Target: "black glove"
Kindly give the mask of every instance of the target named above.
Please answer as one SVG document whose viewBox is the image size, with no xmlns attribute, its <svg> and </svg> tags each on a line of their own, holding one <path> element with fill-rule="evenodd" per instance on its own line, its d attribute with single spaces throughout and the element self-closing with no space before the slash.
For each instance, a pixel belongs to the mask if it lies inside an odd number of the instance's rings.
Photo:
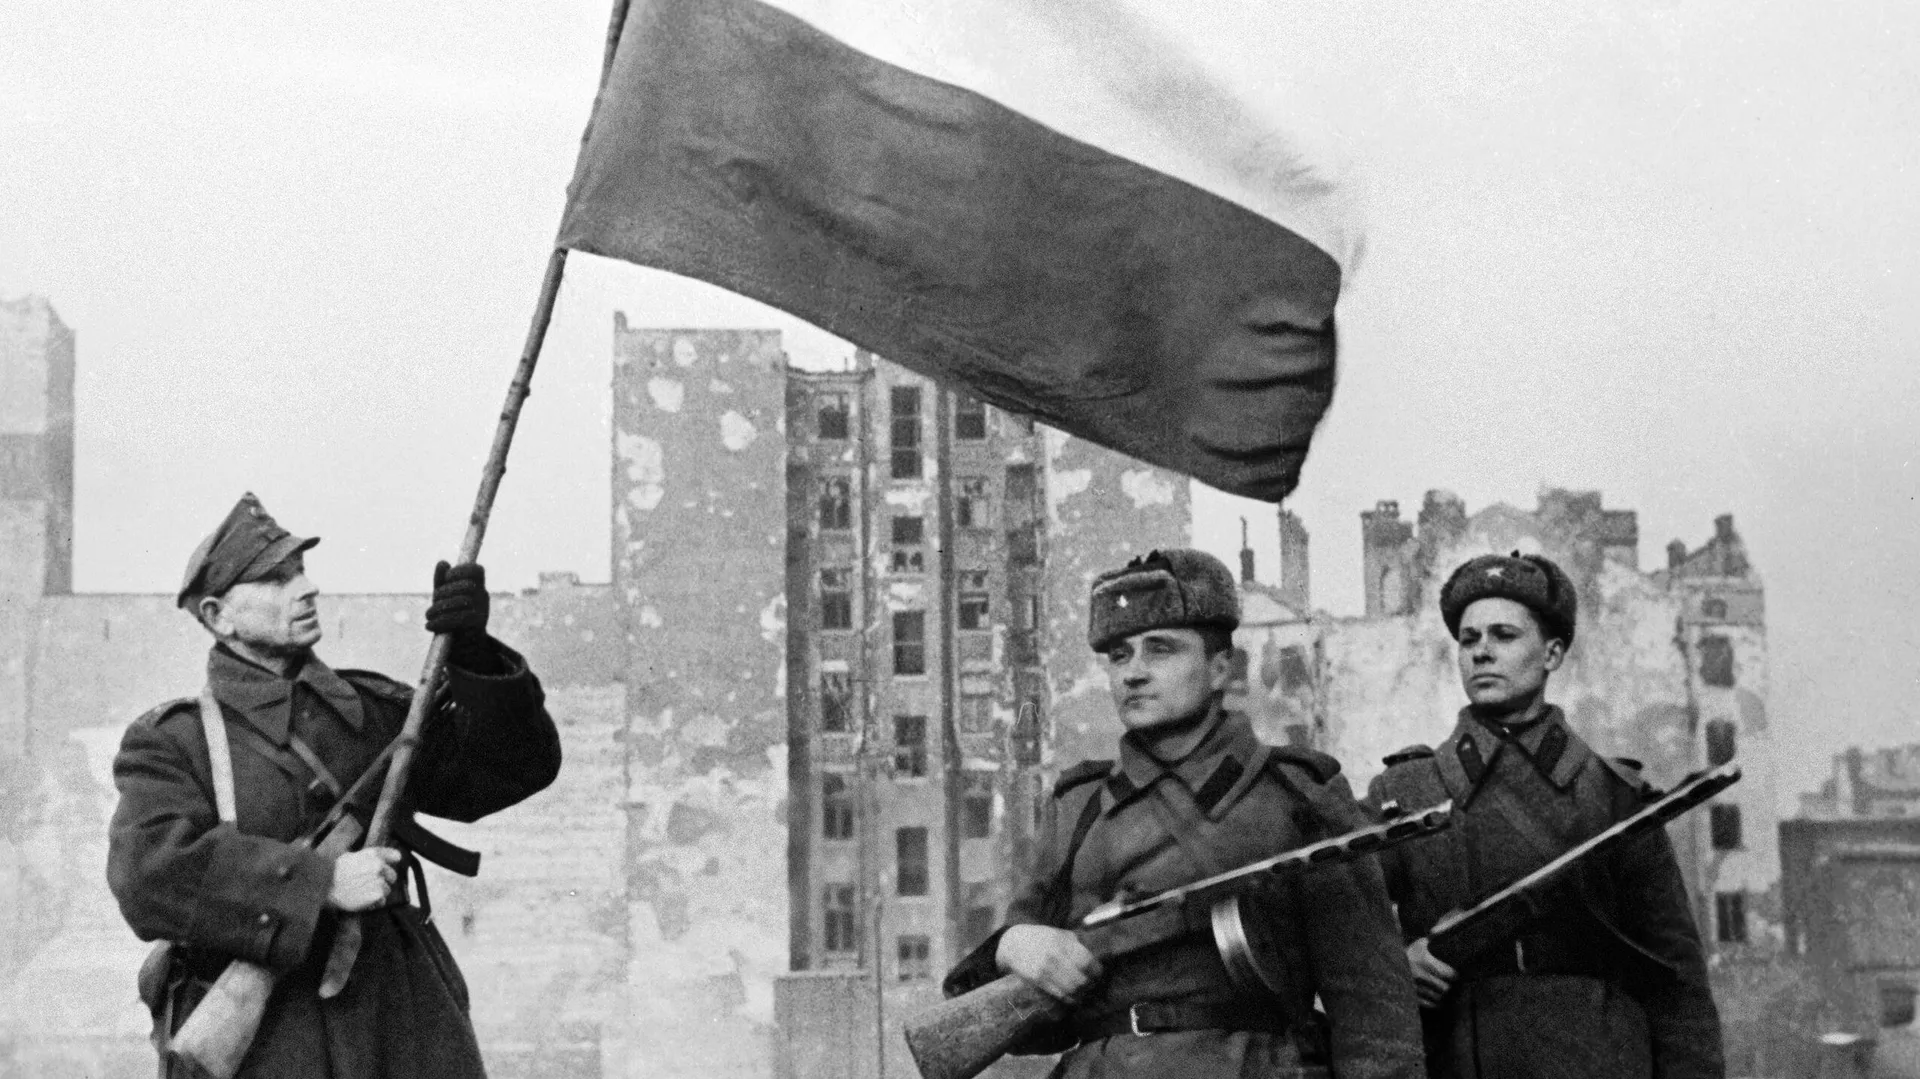
<svg viewBox="0 0 1920 1079">
<path fill-rule="evenodd" d="M 425 615 L 425 626 L 429 633 L 450 635 L 449 662 L 468 670 L 489 674 L 499 664 L 486 632 L 490 607 L 489 595 L 486 589 L 484 568 L 478 564 L 451 565 L 442 560 L 435 566 L 432 598 Z"/>
</svg>

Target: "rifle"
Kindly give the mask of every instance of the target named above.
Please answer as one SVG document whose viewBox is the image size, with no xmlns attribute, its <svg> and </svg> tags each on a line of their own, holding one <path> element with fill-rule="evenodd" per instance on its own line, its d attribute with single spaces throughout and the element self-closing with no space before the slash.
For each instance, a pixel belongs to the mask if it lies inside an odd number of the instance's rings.
<svg viewBox="0 0 1920 1079">
<path fill-rule="evenodd" d="M 279 975 L 266 967 L 236 958 L 227 964 L 170 1042 L 157 1030 L 164 1055 L 185 1060 L 215 1079 L 230 1079 L 237 1071 L 254 1038 Z M 318 827 L 296 843 L 332 860 L 355 849 L 364 834 L 360 821 L 349 812 L 353 804 L 388 763 L 398 746 L 391 742 L 337 801 Z M 144 966 L 164 968 L 171 944 L 160 944 Z M 163 981 L 157 992 L 166 992 Z"/>
<path fill-rule="evenodd" d="M 1352 860 L 1402 842 L 1442 831 L 1451 824 L 1451 802 L 1444 802 L 1412 814 L 1392 815 L 1386 822 L 1339 835 L 1141 899 L 1113 899 L 1088 913 L 1075 929 L 1078 937 L 1101 961 L 1111 960 L 1195 931 L 1203 924 L 1210 930 L 1230 975 L 1250 986 L 1264 982 L 1253 960 L 1238 903 L 1243 892 L 1264 881 L 1324 865 Z M 923 1079 L 972 1079 L 1038 1027 L 1066 1018 L 1068 1006 L 1017 975 L 1006 975 L 978 989 L 933 1006 L 904 1024 L 905 1040 Z"/>
<path fill-rule="evenodd" d="M 1426 938 L 1430 952 L 1438 959 L 1457 969 L 1479 956 L 1516 938 L 1542 911 L 1544 893 L 1577 869 L 1586 860 L 1659 828 L 1728 789 L 1742 777 L 1737 764 L 1729 763 L 1690 774 L 1672 791 L 1465 910 L 1455 910 L 1437 921 Z"/>
</svg>

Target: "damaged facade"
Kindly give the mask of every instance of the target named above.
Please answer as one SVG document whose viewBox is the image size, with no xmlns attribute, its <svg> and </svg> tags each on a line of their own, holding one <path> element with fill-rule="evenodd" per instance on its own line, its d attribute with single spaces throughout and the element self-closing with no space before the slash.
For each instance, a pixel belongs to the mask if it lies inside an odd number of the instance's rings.
<svg viewBox="0 0 1920 1079">
<path fill-rule="evenodd" d="M 632 329 L 616 315 L 612 372 L 612 583 L 597 586 L 557 572 L 523 594 L 495 596 L 493 630 L 526 654 L 546 686 L 568 759 L 553 789 L 476 825 L 444 824 L 445 835 L 484 853 L 479 879 L 433 874 L 434 913 L 466 973 L 489 1071 L 496 1076 L 771 1075 L 781 1055 L 776 997 L 805 1001 L 808 979 L 828 978 L 832 1000 L 884 978 L 897 1015 L 1006 902 L 1003 867 L 1026 841 L 1062 698 L 1044 672 L 1087 666 L 1080 609 L 1090 574 L 1153 546 L 1187 541 L 1186 483 L 952 396 L 897 367 L 862 356 L 847 379 L 849 437 L 833 439 L 819 412 L 837 377 L 790 370 L 776 332 Z M 73 337 L 41 299 L 0 310 L 0 860 L 0 1075 L 127 1077 L 152 1074 L 147 1020 L 131 989 L 145 946 L 131 937 L 103 883 L 112 758 L 126 724 L 153 705 L 196 691 L 208 641 L 165 595 L 71 595 Z M 329 662 L 408 675 L 423 655 L 422 595 L 326 595 L 321 600 Z M 911 1068 L 862 1011 L 811 1040 L 837 1068 Z M 837 733 L 823 715 L 822 676 L 839 673 L 854 690 L 858 725 Z M 821 474 L 857 480 L 846 529 L 821 528 Z M 882 901 L 830 931 L 830 880 Z M 851 820 L 824 788 L 833 773 L 860 780 Z M 849 617 L 871 632 L 838 631 L 842 579 Z M 872 843 L 827 839 L 849 825 Z"/>
<path fill-rule="evenodd" d="M 1087 699 L 1092 656 L 1084 643 L 1084 598 L 1092 576 L 1156 545 L 1184 544 L 1189 522 L 1185 482 L 1012 416 L 861 352 L 845 372 L 791 373 L 788 390 L 788 546 L 790 974 L 779 982 L 776 1067 L 784 1076 L 914 1074 L 898 1030 L 901 1019 L 936 999 L 940 975 L 999 924 L 1011 895 L 1007 868 L 1029 857 L 1036 808 L 1063 744 L 1115 736 L 1101 678 L 1096 701 Z"/>
<path fill-rule="evenodd" d="M 860 354 L 841 372 L 789 368 L 777 332 L 635 329 L 616 315 L 612 375 L 612 582 L 594 586 L 562 573 L 494 604 L 496 632 L 527 654 L 546 684 L 569 756 L 555 789 L 480 824 L 446 830 L 487 857 L 477 881 L 434 874 L 435 915 L 469 977 L 476 1025 L 494 1075 L 912 1075 L 897 1023 L 936 995 L 941 973 L 1005 913 L 1009 867 L 1024 857 L 1050 777 L 1081 759 L 1111 756 L 1118 729 L 1098 660 L 1085 644 L 1085 595 L 1094 576 L 1150 549 L 1189 543 L 1192 508 L 1184 480 L 970 401 L 885 361 Z M 1729 517 L 1697 548 L 1675 541 L 1659 569 L 1639 568 L 1637 519 L 1589 494 L 1549 490 L 1531 512 L 1498 505 L 1470 515 L 1457 498 L 1434 492 L 1411 522 L 1390 502 L 1363 513 L 1366 615 L 1338 619 L 1312 612 L 1305 528 L 1282 509 L 1277 582 L 1263 583 L 1242 558 L 1244 616 L 1228 706 L 1248 713 L 1263 737 L 1332 751 L 1360 787 L 1398 747 L 1443 738 L 1461 702 L 1451 643 L 1437 612 L 1437 588 L 1455 564 L 1486 551 L 1541 551 L 1565 565 L 1581 589 L 1581 636 L 1553 690 L 1577 728 L 1602 751 L 1637 758 L 1662 787 L 1705 764 L 1738 759 L 1746 780 L 1674 828 L 1736 1051 L 1765 1019 L 1762 968 L 1839 939 L 1813 911 L 1839 909 L 1849 894 L 1808 892 L 1783 915 L 1767 712 L 1764 591 Z M 148 1075 L 146 1023 L 130 987 L 141 955 L 103 884 L 111 760 L 125 723 L 158 702 L 195 691 L 207 641 L 165 596 L 71 595 L 73 338 L 41 300 L 0 307 L 0 945 L 0 1074 Z M 423 654 L 422 595 L 324 595 L 328 661 L 407 675 Z M 1891 806 L 1913 806 L 1910 763 L 1867 756 L 1842 772 L 1817 826 L 1896 828 Z M 1886 972 L 1846 969 L 1856 1009 L 1881 1006 Z M 1807 865 L 1830 865 L 1835 847 L 1815 828 Z"/>
<path fill-rule="evenodd" d="M 1873 1048 L 1886 1075 L 1920 1076 L 1920 1023 L 1916 1023 L 1916 997 L 1920 995 L 1920 744 L 1868 751 L 1855 748 L 1835 758 L 1833 775 L 1818 793 L 1802 796 L 1800 815 L 1782 824 L 1783 887 L 1788 949 L 1805 961 L 1812 976 L 1812 1021 L 1818 1030 L 1857 1038 Z"/>
</svg>

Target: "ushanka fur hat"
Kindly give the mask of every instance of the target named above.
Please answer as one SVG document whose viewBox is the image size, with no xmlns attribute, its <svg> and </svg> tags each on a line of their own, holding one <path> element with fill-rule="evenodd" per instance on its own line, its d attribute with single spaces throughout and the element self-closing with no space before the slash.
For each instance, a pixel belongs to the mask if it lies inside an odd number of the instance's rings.
<svg viewBox="0 0 1920 1079">
<path fill-rule="evenodd" d="M 1534 615 L 1548 638 L 1559 637 L 1568 647 L 1573 643 L 1578 607 L 1575 587 L 1566 573 L 1552 561 L 1540 555 L 1522 555 L 1516 551 L 1508 555 L 1485 555 L 1469 560 L 1454 571 L 1440 591 L 1440 608 L 1448 631 L 1457 641 L 1462 616 L 1469 605 L 1484 598 L 1506 598 L 1527 607 Z"/>
<path fill-rule="evenodd" d="M 1170 549 L 1133 559 L 1125 567 L 1100 575 L 1093 584 L 1090 597 L 1089 642 L 1095 652 L 1105 652 L 1114 642 L 1151 629 L 1168 628 L 1219 628 L 1231 631 L 1239 625 L 1238 587 L 1228 567 L 1212 555 L 1194 549 Z"/>
</svg>

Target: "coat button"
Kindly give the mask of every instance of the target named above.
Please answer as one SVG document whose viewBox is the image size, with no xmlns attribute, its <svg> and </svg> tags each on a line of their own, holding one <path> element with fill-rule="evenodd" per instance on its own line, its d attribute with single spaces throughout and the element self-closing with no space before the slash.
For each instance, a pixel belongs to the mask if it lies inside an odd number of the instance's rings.
<svg viewBox="0 0 1920 1079">
<path fill-rule="evenodd" d="M 257 920 L 263 926 L 270 925 L 272 921 L 272 916 L 268 913 L 262 913 Z"/>
</svg>

